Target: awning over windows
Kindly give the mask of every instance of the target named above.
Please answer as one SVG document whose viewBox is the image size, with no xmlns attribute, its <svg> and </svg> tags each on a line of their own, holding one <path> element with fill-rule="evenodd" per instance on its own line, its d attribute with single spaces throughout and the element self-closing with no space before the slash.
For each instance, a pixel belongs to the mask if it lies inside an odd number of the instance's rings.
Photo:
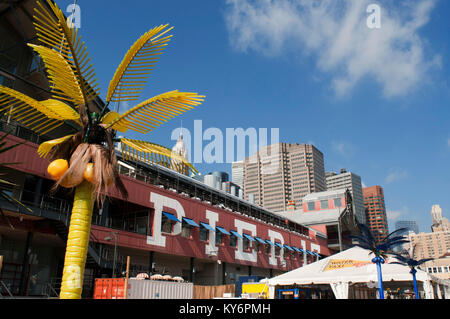
<svg viewBox="0 0 450 319">
<path fill-rule="evenodd" d="M 215 232 L 214 228 L 212 228 L 209 224 L 201 222 L 200 221 L 200 225 L 210 231 L 214 231 Z"/>
<path fill-rule="evenodd" d="M 176 222 L 180 222 L 181 224 L 181 221 L 174 215 L 170 213 L 164 212 L 162 212 L 168 219 Z"/>
<path fill-rule="evenodd" d="M 293 251 L 293 247 L 292 249 L 289 245 L 285 244 L 282 246 L 290 250 L 291 251 Z"/>
<path fill-rule="evenodd" d="M 274 244 L 280 248 L 284 248 L 283 247 L 280 243 L 276 242 Z"/>
<path fill-rule="evenodd" d="M 300 253 L 301 252 L 297 247 L 293 246 L 291 247 L 296 251 Z"/>
<path fill-rule="evenodd" d="M 231 230 L 230 229 L 230 233 L 235 236 L 241 238 L 243 238 L 238 232 Z"/>
<path fill-rule="evenodd" d="M 184 221 L 188 224 L 195 227 L 199 227 L 199 225 L 193 220 L 189 218 L 183 217 L 182 220 Z"/>
<path fill-rule="evenodd" d="M 222 233 L 228 235 L 232 235 L 225 229 L 221 227 L 217 226 L 216 225 L 216 229 L 220 231 Z"/>
<path fill-rule="evenodd" d="M 266 240 L 264 241 L 272 246 L 274 246 L 274 242 L 273 244 L 270 240 Z"/>
<path fill-rule="evenodd" d="M 305 249 L 306 253 L 311 255 L 314 256 L 314 254 L 310 251 Z"/>
<path fill-rule="evenodd" d="M 263 244 L 269 244 L 267 242 L 262 239 L 258 237 L 254 237 L 257 241 Z"/>
<path fill-rule="evenodd" d="M 298 248 L 301 253 L 305 253 L 305 252 L 302 248 Z"/>
<path fill-rule="evenodd" d="M 246 238 L 250 240 L 251 241 L 255 241 L 255 239 L 251 236 L 244 233 L 242 235 Z"/>
</svg>

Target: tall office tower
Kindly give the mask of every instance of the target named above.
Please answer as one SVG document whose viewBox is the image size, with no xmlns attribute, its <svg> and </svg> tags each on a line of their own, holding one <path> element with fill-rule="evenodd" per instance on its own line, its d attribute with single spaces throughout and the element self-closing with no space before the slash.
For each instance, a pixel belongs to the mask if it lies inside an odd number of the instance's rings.
<svg viewBox="0 0 450 319">
<path fill-rule="evenodd" d="M 349 189 L 353 199 L 355 213 L 357 221 L 364 224 L 366 223 L 366 219 L 365 212 L 363 196 L 361 179 L 361 177 L 351 172 L 347 172 L 345 169 L 341 169 L 339 174 L 332 172 L 326 172 L 326 184 L 327 190 Z"/>
<path fill-rule="evenodd" d="M 364 204 L 365 209 L 366 213 L 366 224 L 371 230 L 373 234 L 377 239 L 381 239 L 388 234 L 388 226 L 385 206 L 383 190 L 381 186 L 372 186 L 370 187 L 363 188 Z"/>
<path fill-rule="evenodd" d="M 186 148 L 185 142 L 184 142 L 182 134 L 180 130 L 180 134 L 178 139 L 175 145 L 172 149 L 172 152 L 180 156 L 186 160 L 188 160 L 188 152 Z M 188 175 L 188 171 L 186 168 L 182 168 L 181 161 L 175 159 L 171 159 L 171 168 L 183 174 Z"/>
<path fill-rule="evenodd" d="M 232 182 L 237 185 L 239 185 L 242 189 L 243 185 L 244 175 L 243 161 L 237 161 L 232 163 Z"/>
<path fill-rule="evenodd" d="M 401 221 L 397 221 L 395 225 L 396 229 L 397 230 L 402 228 L 406 228 L 408 230 L 405 232 L 405 236 L 406 235 L 411 231 L 417 234 L 419 233 L 419 227 L 417 222 L 415 221 L 403 220 L 399 220 Z"/>
<path fill-rule="evenodd" d="M 440 207 L 440 205 L 432 205 L 431 213 L 432 221 L 432 225 L 436 225 L 441 223 L 443 217 L 442 214 L 442 210 Z"/>
<path fill-rule="evenodd" d="M 280 211 L 284 211 L 291 207 L 301 207 L 302 199 L 307 194 L 326 190 L 323 154 L 311 144 L 297 144 L 279 143 L 263 147 L 255 154 L 246 158 L 243 162 L 244 180 L 243 184 L 244 188 L 244 197 L 246 200 L 253 198 L 254 203 L 275 212 Z"/>
<path fill-rule="evenodd" d="M 432 205 L 431 214 L 432 220 L 432 224 L 431 228 L 433 232 L 444 231 L 450 231 L 450 224 L 449 220 L 442 215 L 442 210 L 440 207 L 440 205 L 436 204 L 437 205 Z"/>
</svg>

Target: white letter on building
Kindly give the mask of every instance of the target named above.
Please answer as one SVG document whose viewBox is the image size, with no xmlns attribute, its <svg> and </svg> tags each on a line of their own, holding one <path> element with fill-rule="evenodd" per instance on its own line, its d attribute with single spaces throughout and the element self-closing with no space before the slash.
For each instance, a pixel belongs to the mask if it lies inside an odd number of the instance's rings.
<svg viewBox="0 0 450 319">
<path fill-rule="evenodd" d="M 211 231 L 209 231 L 209 242 L 205 247 L 205 254 L 209 255 L 213 255 L 217 256 L 219 247 L 216 247 L 215 242 L 215 232 Z M 210 225 L 214 230 L 216 226 L 216 222 L 218 221 L 218 213 L 213 212 L 208 210 L 206 210 L 206 217 L 208 220 L 209 225 Z"/>
<path fill-rule="evenodd" d="M 270 239 L 271 242 L 275 243 L 275 239 L 277 239 L 282 243 L 280 244 L 284 245 L 284 239 L 281 233 L 268 229 L 268 235 Z M 275 256 L 275 248 L 273 245 L 271 248 L 271 253 L 269 259 L 269 264 L 276 266 L 277 266 L 277 260 Z M 279 255 L 280 260 L 280 264 L 283 264 L 284 258 L 284 248 L 280 250 L 280 257 Z"/>
<path fill-rule="evenodd" d="M 257 252 L 253 249 L 252 252 L 244 252 L 243 249 L 243 239 L 239 238 L 238 239 L 238 248 L 235 252 L 235 259 L 248 261 L 253 262 L 257 262 Z M 246 230 L 250 232 L 252 236 L 256 236 L 256 225 L 249 223 L 246 222 L 241 220 L 235 219 L 234 223 L 238 233 L 243 234 L 242 230 Z"/>
<path fill-rule="evenodd" d="M 182 206 L 177 200 L 161 195 L 152 192 L 150 196 L 150 201 L 154 203 L 154 209 L 153 232 L 153 236 L 147 236 L 147 244 L 165 247 L 166 237 L 161 235 L 161 228 L 162 212 L 164 207 L 170 208 L 176 211 L 177 218 L 180 220 L 186 215 Z M 181 233 L 181 223 L 176 222 L 173 229 L 172 235 L 177 235 Z"/>
</svg>

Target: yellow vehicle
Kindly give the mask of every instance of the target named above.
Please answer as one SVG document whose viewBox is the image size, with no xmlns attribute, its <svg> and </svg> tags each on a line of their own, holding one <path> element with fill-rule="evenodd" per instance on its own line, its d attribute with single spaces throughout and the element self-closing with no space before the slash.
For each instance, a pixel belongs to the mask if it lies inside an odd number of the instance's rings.
<svg viewBox="0 0 450 319">
<path fill-rule="evenodd" d="M 243 283 L 242 286 L 242 297 L 252 298 L 259 299 L 269 299 L 269 286 L 265 283 Z"/>
</svg>

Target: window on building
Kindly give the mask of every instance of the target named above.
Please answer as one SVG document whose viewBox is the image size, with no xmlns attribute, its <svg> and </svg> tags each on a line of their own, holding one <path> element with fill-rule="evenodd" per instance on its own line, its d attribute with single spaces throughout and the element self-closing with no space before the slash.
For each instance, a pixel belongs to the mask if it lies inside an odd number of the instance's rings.
<svg viewBox="0 0 450 319">
<path fill-rule="evenodd" d="M 222 233 L 221 233 L 218 231 L 216 231 L 215 234 L 215 241 L 216 245 L 221 245 L 222 243 Z"/>
<path fill-rule="evenodd" d="M 202 227 L 200 227 L 199 234 L 199 240 L 204 241 L 208 241 L 209 236 L 209 232 L 206 228 Z"/>
<path fill-rule="evenodd" d="M 265 247 L 265 253 L 269 255 L 271 252 L 271 245 L 270 244 L 266 244 Z"/>
<path fill-rule="evenodd" d="M 181 236 L 187 238 L 191 238 L 191 231 L 192 227 L 183 220 L 182 225 L 182 227 Z"/>
<path fill-rule="evenodd" d="M 235 235 L 231 234 L 230 237 L 230 246 L 232 247 L 236 247 L 237 245 L 237 237 Z"/>
<path fill-rule="evenodd" d="M 342 203 L 341 198 L 338 198 L 334 199 L 334 206 L 337 207 L 341 207 L 342 205 Z"/>
<path fill-rule="evenodd" d="M 261 251 L 260 250 L 261 245 L 258 241 L 254 241 L 253 243 L 253 247 L 256 251 L 257 252 Z"/>
<path fill-rule="evenodd" d="M 251 249 L 250 240 L 245 237 L 243 239 L 243 250 L 246 251 L 250 251 Z"/>
<path fill-rule="evenodd" d="M 280 254 L 281 248 L 277 246 L 275 246 L 275 256 L 280 256 Z"/>
<path fill-rule="evenodd" d="M 168 233 L 172 233 L 173 229 L 173 226 L 174 222 L 172 221 L 163 214 L 162 213 L 161 226 L 161 232 Z"/>
</svg>

